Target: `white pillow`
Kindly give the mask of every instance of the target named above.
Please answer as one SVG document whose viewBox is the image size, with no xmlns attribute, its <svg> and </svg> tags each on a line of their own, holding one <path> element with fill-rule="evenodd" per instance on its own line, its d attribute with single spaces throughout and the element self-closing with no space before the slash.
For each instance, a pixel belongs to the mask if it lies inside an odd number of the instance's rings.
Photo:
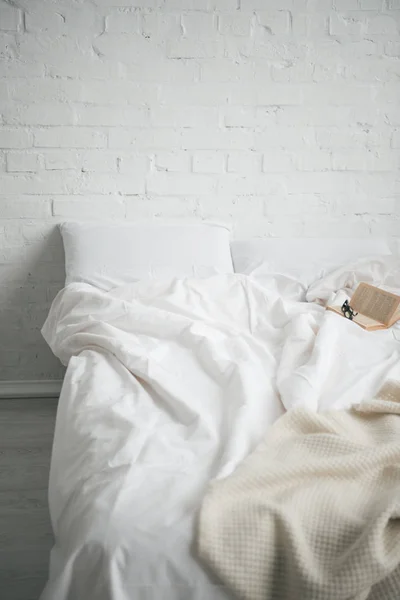
<svg viewBox="0 0 400 600">
<path fill-rule="evenodd" d="M 397 239 L 362 238 L 358 239 L 336 238 L 329 239 L 309 238 L 295 238 L 291 239 L 279 238 L 267 238 L 244 241 L 235 241 L 231 243 L 231 251 L 235 272 L 247 274 L 255 274 L 259 275 L 273 273 L 277 273 L 291 276 L 308 285 L 335 268 L 347 262 L 364 257 L 398 253 L 399 243 Z"/>
<path fill-rule="evenodd" d="M 68 222 L 60 224 L 65 253 L 66 284 L 74 282 L 84 282 L 106 290 L 147 278 L 188 277 L 192 276 L 205 277 L 222 273 L 234 273 L 230 251 L 229 230 L 219 225 L 209 224 L 172 225 L 166 224 L 132 224 L 76 223 Z"/>
</svg>

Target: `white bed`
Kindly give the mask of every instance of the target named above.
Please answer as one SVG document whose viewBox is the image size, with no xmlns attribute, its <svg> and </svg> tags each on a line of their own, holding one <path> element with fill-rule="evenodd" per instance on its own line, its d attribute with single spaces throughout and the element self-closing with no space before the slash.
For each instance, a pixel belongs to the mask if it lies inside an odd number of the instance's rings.
<svg viewBox="0 0 400 600">
<path fill-rule="evenodd" d="M 49 580 L 40 600 L 226 600 L 232 597 L 198 562 L 192 548 L 197 511 L 209 480 L 230 474 L 284 411 L 298 404 L 316 409 L 347 407 L 374 394 L 400 356 L 399 328 L 370 334 L 334 314 L 325 312 L 322 303 L 338 294 L 343 299 L 361 278 L 400 291 L 400 262 L 390 254 L 392 245 L 380 240 L 347 243 L 330 241 L 298 242 L 287 252 L 287 243 L 268 241 L 264 252 L 261 244 L 232 244 L 233 263 L 242 273 L 235 273 L 226 252 L 226 233 L 204 230 L 200 233 L 213 236 L 213 252 L 205 252 L 201 242 L 191 256 L 179 247 L 180 232 L 173 234 L 174 261 L 185 255 L 185 265 L 175 265 L 180 277 L 171 279 L 169 273 L 139 265 L 138 276 L 119 268 L 123 259 L 114 254 L 115 265 L 103 255 L 97 272 L 95 243 L 85 245 L 85 275 L 80 269 L 80 255 L 67 264 L 69 285 L 57 296 L 42 332 L 55 354 L 68 366 L 59 403 L 50 477 L 49 502 L 56 543 L 52 552 Z M 152 264 L 172 266 L 166 256 L 171 244 L 171 235 L 163 248 L 158 232 L 157 252 L 152 256 Z M 123 277 L 114 288 L 116 271 Z M 298 262 L 303 247 L 305 266 Z M 332 269 L 355 258 L 351 265 Z"/>
</svg>

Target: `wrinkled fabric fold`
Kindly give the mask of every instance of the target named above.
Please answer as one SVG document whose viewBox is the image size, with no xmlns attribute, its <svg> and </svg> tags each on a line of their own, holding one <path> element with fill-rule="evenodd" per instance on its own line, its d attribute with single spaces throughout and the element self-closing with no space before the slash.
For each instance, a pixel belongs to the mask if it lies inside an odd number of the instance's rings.
<svg viewBox="0 0 400 600">
<path fill-rule="evenodd" d="M 398 356 L 399 344 L 388 331 L 372 336 L 314 303 L 307 303 L 284 285 L 278 276 L 274 287 L 242 275 L 220 276 L 203 279 L 172 279 L 168 281 L 145 281 L 105 292 L 86 284 L 70 284 L 56 297 L 42 332 L 48 343 L 67 368 L 58 408 L 49 484 L 49 504 L 55 539 L 48 582 L 41 600 L 230 600 L 231 592 L 204 569 L 193 552 L 195 518 L 209 481 L 230 475 L 251 452 L 286 409 L 302 406 L 312 410 L 347 407 L 371 397 L 371 391 L 379 388 Z"/>
<path fill-rule="evenodd" d="M 212 484 L 204 499 L 199 516 L 197 546 L 199 556 L 238 597 L 248 600 L 291 600 L 296 597 L 311 600 L 394 600 L 400 596 L 400 428 L 399 412 L 400 394 L 392 391 L 400 388 L 400 368 L 397 379 L 391 382 L 389 394 L 386 383 L 380 398 L 364 402 L 348 411 L 317 413 L 298 408 L 291 410 L 274 424 L 267 437 L 230 477 Z"/>
</svg>

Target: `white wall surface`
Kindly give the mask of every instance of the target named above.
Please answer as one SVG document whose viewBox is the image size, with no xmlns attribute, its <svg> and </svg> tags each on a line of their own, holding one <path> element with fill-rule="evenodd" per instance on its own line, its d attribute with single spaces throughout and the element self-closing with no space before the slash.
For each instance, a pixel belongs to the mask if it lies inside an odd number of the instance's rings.
<svg viewBox="0 0 400 600">
<path fill-rule="evenodd" d="M 218 219 L 234 223 L 234 236 L 392 236 L 400 233 L 399 167 L 400 145 L 400 0 L 91 0 L 0 0 L 0 379 L 36 379 L 58 377 L 63 372 L 42 341 L 39 331 L 54 295 L 63 283 L 62 250 L 54 223 L 70 219 Z"/>
</svg>

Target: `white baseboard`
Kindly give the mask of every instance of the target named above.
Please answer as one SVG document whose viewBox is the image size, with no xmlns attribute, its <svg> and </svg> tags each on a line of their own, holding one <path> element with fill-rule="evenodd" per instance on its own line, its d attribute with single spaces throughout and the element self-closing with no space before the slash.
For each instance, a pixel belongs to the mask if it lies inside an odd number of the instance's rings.
<svg viewBox="0 0 400 600">
<path fill-rule="evenodd" d="M 58 398 L 60 394 L 62 384 L 62 380 L 54 380 L 32 381 L 24 380 L 26 381 L 0 381 L 0 398 Z"/>
</svg>

